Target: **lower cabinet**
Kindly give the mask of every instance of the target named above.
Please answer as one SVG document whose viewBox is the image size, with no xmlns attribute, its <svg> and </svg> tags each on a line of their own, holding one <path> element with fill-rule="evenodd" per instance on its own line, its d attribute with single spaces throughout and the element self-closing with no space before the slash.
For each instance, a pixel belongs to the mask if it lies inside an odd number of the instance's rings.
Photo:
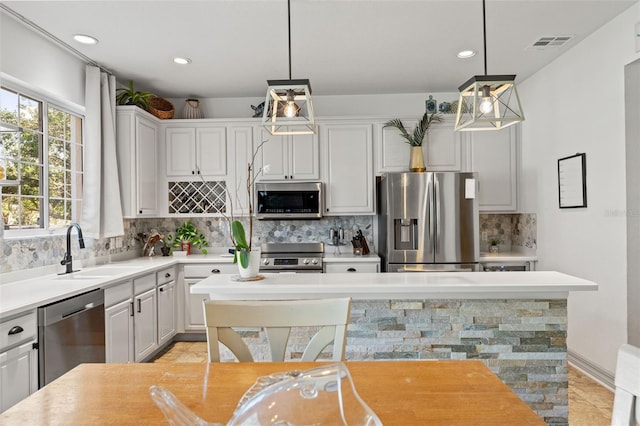
<svg viewBox="0 0 640 426">
<path fill-rule="evenodd" d="M 238 274 L 238 266 L 235 264 L 228 264 L 184 264 L 184 327 L 186 332 L 202 332 L 205 330 L 204 325 L 204 314 L 202 305 L 202 301 L 210 299 L 207 295 L 199 294 L 191 294 L 191 287 L 212 274 Z"/>
<path fill-rule="evenodd" d="M 105 309 L 105 346 L 106 354 L 105 359 L 107 363 L 124 363 L 133 362 L 134 358 L 134 348 L 133 344 L 134 338 L 134 328 L 133 301 L 131 297 L 131 282 L 122 285 L 128 286 L 129 292 L 129 298 Z M 105 289 L 105 295 L 109 294 L 109 289 Z"/>
<path fill-rule="evenodd" d="M 134 334 L 135 362 L 140 362 L 153 353 L 158 347 L 158 321 L 157 298 L 155 283 L 155 276 L 154 279 L 154 287 L 136 296 L 134 301 L 135 306 L 134 321 Z"/>
<path fill-rule="evenodd" d="M 372 260 L 371 262 L 363 262 L 341 263 L 331 263 L 325 262 L 323 266 L 325 273 L 376 273 L 380 272 L 380 258 Z"/>
<path fill-rule="evenodd" d="M 176 333 L 176 322 L 177 318 L 176 311 L 176 291 L 175 280 L 158 287 L 158 335 L 159 345 L 162 345 L 171 339 Z"/>
<path fill-rule="evenodd" d="M 0 412 L 4 411 L 36 391 L 38 387 L 38 360 L 36 316 L 34 312 L 0 323 Z"/>
</svg>

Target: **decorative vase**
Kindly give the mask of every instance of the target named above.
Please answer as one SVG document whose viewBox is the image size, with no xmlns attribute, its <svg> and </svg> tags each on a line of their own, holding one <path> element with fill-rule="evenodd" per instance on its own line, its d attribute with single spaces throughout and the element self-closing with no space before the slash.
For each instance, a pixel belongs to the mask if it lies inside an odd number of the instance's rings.
<svg viewBox="0 0 640 426">
<path fill-rule="evenodd" d="M 410 151 L 410 171 L 415 172 L 423 172 L 427 169 L 425 167 L 422 146 L 411 146 Z"/>
<path fill-rule="evenodd" d="M 243 268 L 239 260 L 238 261 L 239 274 L 242 279 L 248 279 L 257 277 L 259 272 L 261 253 L 261 248 L 252 248 L 249 254 L 249 263 L 247 268 Z"/>
<path fill-rule="evenodd" d="M 489 252 L 492 253 L 499 253 L 499 246 L 497 245 L 490 245 L 489 248 Z"/>
<path fill-rule="evenodd" d="M 191 243 L 189 242 L 183 242 L 185 241 L 181 242 L 181 250 L 185 252 L 187 256 L 191 254 Z"/>
<path fill-rule="evenodd" d="M 186 99 L 183 111 L 183 118 L 188 119 L 199 119 L 203 118 L 203 114 L 201 109 L 199 107 L 199 99 Z"/>
</svg>

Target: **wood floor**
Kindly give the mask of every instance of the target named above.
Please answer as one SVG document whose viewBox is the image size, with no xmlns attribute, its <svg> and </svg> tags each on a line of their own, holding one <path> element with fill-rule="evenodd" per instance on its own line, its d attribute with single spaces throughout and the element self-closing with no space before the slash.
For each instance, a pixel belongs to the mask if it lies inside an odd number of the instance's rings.
<svg viewBox="0 0 640 426">
<path fill-rule="evenodd" d="M 569 426 L 609 426 L 610 422 L 613 403 L 613 393 L 589 378 L 574 368 L 569 367 Z M 206 342 L 177 342 L 153 362 L 162 363 L 195 362 L 207 363 L 207 347 Z"/>
</svg>

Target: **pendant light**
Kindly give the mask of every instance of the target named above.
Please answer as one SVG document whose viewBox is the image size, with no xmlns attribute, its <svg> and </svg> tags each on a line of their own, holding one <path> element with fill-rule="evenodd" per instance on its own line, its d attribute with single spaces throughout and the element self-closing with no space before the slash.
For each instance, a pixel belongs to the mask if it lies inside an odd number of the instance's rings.
<svg viewBox="0 0 640 426">
<path fill-rule="evenodd" d="M 459 87 L 460 94 L 457 111 L 455 126 L 455 131 L 498 130 L 523 121 L 524 117 L 521 107 L 515 83 L 515 75 L 487 75 L 486 30 L 485 0 L 482 1 L 483 23 L 484 74 L 474 76 Z"/>
<path fill-rule="evenodd" d="M 283 135 L 316 134 L 316 128 L 311 97 L 311 87 L 308 79 L 291 79 L 291 31 L 290 0 L 287 0 L 288 22 L 288 42 L 289 80 L 267 80 L 268 86 L 264 107 L 262 123 L 272 135 Z"/>
</svg>

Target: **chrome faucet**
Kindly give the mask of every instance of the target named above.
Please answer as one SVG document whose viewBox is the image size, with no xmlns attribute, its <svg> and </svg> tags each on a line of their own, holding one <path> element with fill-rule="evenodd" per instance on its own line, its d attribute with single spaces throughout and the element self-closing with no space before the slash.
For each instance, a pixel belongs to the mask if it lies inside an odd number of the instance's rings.
<svg viewBox="0 0 640 426">
<path fill-rule="evenodd" d="M 66 241 L 66 252 L 61 264 L 66 266 L 65 275 L 73 272 L 72 260 L 71 251 L 71 232 L 74 227 L 77 229 L 78 239 L 80 248 L 83 249 L 85 248 L 81 227 L 73 221 L 67 230 Z"/>
</svg>

